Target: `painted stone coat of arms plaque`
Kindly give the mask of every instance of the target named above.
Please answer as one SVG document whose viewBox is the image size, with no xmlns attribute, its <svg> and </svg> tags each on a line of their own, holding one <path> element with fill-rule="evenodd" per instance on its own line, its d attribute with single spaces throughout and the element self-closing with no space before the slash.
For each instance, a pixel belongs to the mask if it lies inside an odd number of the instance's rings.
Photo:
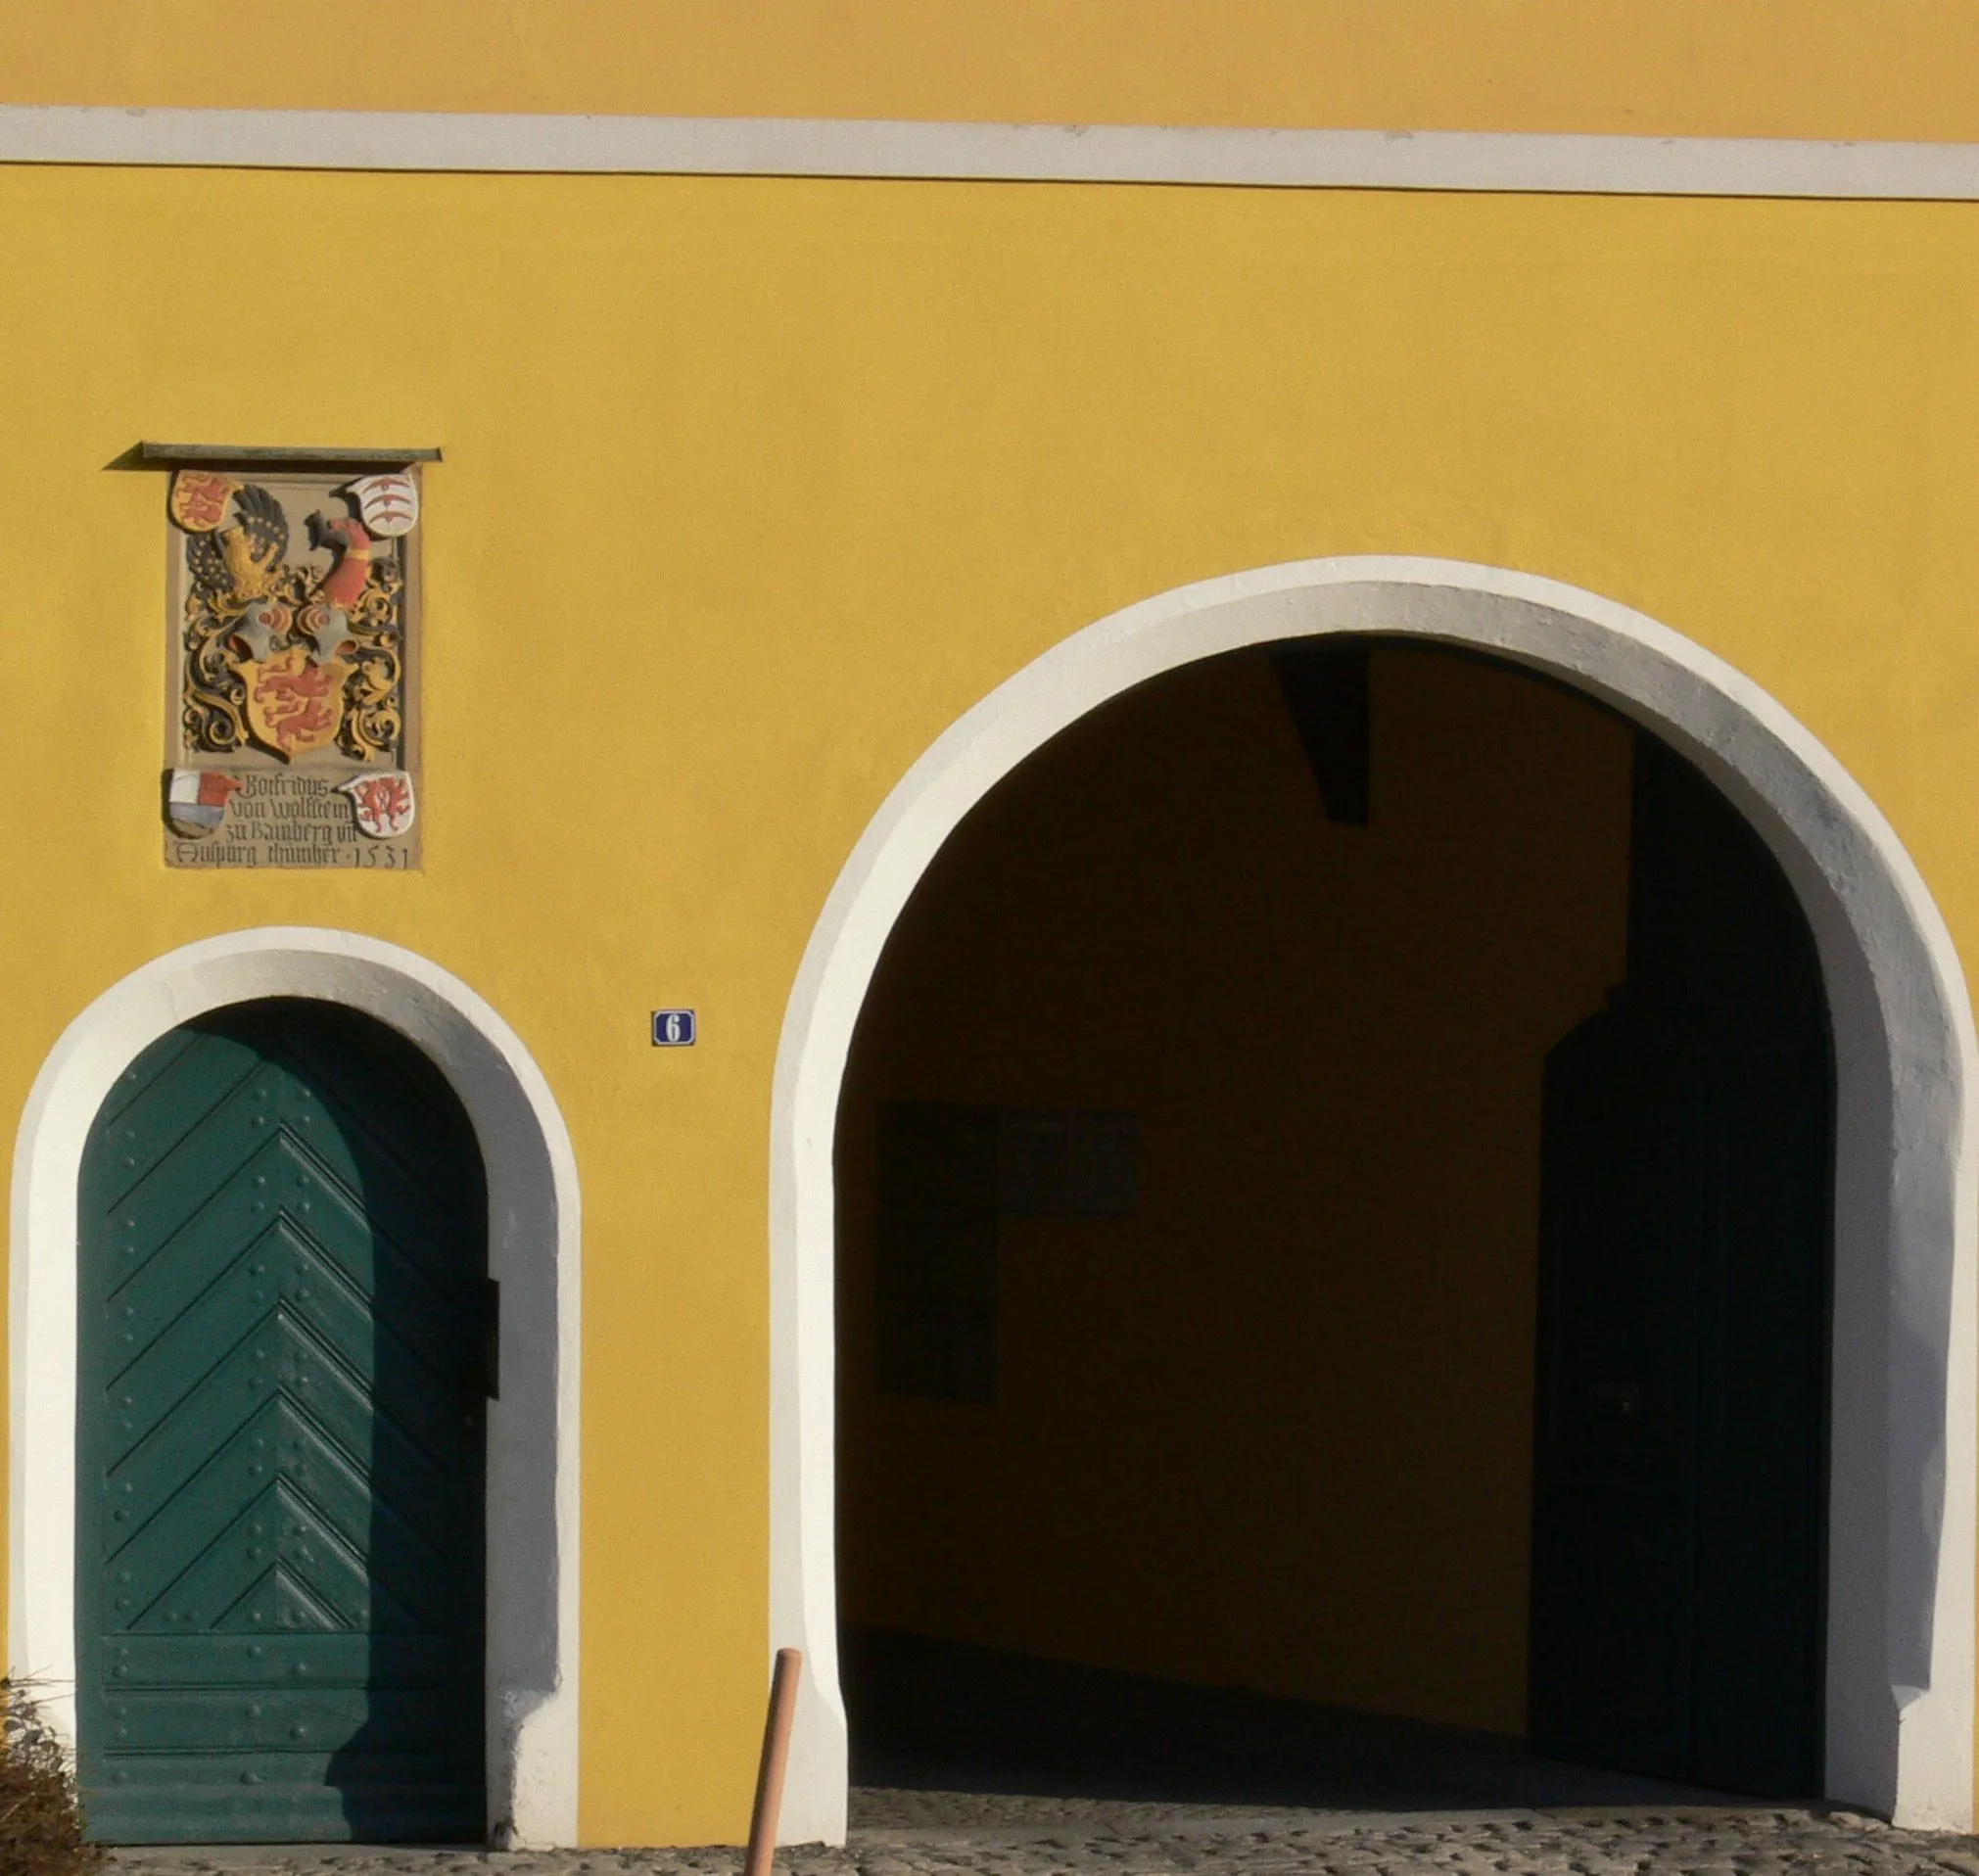
<svg viewBox="0 0 1979 1876">
<path fill-rule="evenodd" d="M 170 662 L 165 811 L 166 863 L 175 867 L 409 868 L 418 865 L 415 657 L 417 652 L 419 483 L 409 465 L 364 474 L 276 464 L 179 465 L 170 484 Z"/>
</svg>

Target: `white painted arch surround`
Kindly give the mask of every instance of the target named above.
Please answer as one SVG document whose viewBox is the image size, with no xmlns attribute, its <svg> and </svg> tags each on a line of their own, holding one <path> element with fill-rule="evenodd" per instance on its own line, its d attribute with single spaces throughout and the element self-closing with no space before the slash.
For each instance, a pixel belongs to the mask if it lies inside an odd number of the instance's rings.
<svg viewBox="0 0 1979 1876">
<path fill-rule="evenodd" d="M 102 1102 L 134 1056 L 173 1027 L 222 1006 L 278 995 L 319 999 L 365 1012 L 403 1033 L 442 1068 L 468 1111 L 485 1158 L 490 1213 L 490 1274 L 502 1285 L 501 1399 L 491 1403 L 488 1423 L 487 1753 L 491 1836 L 504 1846 L 547 1847 L 578 1842 L 579 1194 L 575 1154 L 548 1085 L 515 1032 L 466 984 L 416 954 L 360 934 L 309 927 L 265 927 L 216 936 L 159 957 L 105 992 L 72 1021 L 45 1061 L 24 1108 L 15 1152 L 10 1287 L 10 1671 L 49 1685 L 51 1717 L 73 1737 L 77 1188 L 83 1149 Z"/>
<path fill-rule="evenodd" d="M 1826 1794 L 1920 1828 L 1969 1828 L 1973 1812 L 1975 1408 L 1973 1018 L 1950 931 L 1892 827 L 1835 758 L 1771 696 L 1711 653 L 1640 612 L 1562 583 L 1486 566 L 1412 557 L 1360 556 L 1288 564 L 1207 581 L 1137 603 L 1076 633 L 1009 680 L 948 729 L 896 786 L 857 845 L 829 895 L 796 977 L 779 1047 L 772 1118 L 772 1645 L 803 1647 L 809 1665 L 783 1816 L 784 1841 L 843 1840 L 848 1739 L 837 1679 L 834 1541 L 833 1142 L 842 1071 L 870 978 L 896 919 L 943 841 L 997 782 L 1058 732 L 1104 702 L 1159 674 L 1238 647 L 1325 633 L 1371 633 L 1482 648 L 1562 679 L 1651 728 L 1690 758 L 1746 815 L 1783 864 L 1817 938 L 1839 1065 L 1827 1669 Z"/>
</svg>

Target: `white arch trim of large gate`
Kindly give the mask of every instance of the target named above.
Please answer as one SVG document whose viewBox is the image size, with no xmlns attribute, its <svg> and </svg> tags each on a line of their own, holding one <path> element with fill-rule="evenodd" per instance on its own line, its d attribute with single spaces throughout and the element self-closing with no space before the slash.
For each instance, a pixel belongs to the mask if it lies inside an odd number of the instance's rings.
<svg viewBox="0 0 1979 1876">
<path fill-rule="evenodd" d="M 843 1839 L 848 1740 L 835 1662 L 832 1145 L 842 1074 L 858 1014 L 884 943 L 913 890 L 947 836 L 997 782 L 1060 729 L 1133 685 L 1193 661 L 1259 642 L 1333 633 L 1374 633 L 1484 649 L 1566 680 L 1652 729 L 1689 757 L 1750 820 L 1785 867 L 1818 941 L 1838 1055 L 1838 1119 L 1826 1690 L 1826 1794 L 1919 1827 L 1967 1828 L 1972 1820 L 1975 1477 L 1973 1018 L 1953 940 L 1918 871 L 1874 803 L 1815 737 L 1760 687 L 1708 651 L 1643 614 L 1567 584 L 1486 566 L 1412 557 L 1361 556 L 1287 564 L 1206 581 L 1133 605 L 1076 633 L 1008 680 L 946 731 L 900 781 L 868 827 L 833 887 L 800 966 L 780 1038 L 772 1119 L 772 1645 L 806 1649 L 809 1670 L 785 1803 L 783 1840 Z"/>
<path fill-rule="evenodd" d="M 220 1007 L 268 996 L 315 998 L 365 1012 L 399 1029 L 435 1060 L 463 1102 L 481 1146 L 489 1189 L 491 1276 L 502 1286 L 501 1399 L 490 1403 L 487 1491 L 487 1759 L 491 1835 L 505 1847 L 575 1845 L 578 1831 L 579 1193 L 575 1152 L 547 1083 L 514 1030 L 463 981 L 410 951 L 355 933 L 311 927 L 262 927 L 211 938 L 159 957 L 106 991 L 71 1023 L 44 1063 L 24 1111 L 14 1164 L 10 1288 L 10 1671 L 50 1688 L 49 1715 L 73 1736 L 77 1187 L 83 1150 L 100 1106 L 131 1059 L 173 1027 Z"/>
</svg>

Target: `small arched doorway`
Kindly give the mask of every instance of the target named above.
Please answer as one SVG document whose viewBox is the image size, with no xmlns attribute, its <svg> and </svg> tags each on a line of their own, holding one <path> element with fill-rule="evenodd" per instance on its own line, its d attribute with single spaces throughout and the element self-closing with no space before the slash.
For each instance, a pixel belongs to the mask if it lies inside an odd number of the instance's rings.
<svg viewBox="0 0 1979 1876">
<path fill-rule="evenodd" d="M 273 998 L 220 1008 L 166 1033 L 124 1070 L 90 1129 L 78 1190 L 76 1712 L 79 1781 L 92 1835 L 102 1842 L 467 1841 L 484 1834 L 485 1403 L 494 1390 L 486 1182 L 472 1125 L 448 1081 L 412 1043 L 375 1019 L 329 1003 Z"/>
</svg>

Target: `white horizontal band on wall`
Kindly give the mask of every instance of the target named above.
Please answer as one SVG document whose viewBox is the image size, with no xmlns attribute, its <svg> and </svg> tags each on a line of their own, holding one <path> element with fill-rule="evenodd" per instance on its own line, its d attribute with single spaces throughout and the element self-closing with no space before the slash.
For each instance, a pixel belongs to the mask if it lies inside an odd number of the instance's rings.
<svg viewBox="0 0 1979 1876">
<path fill-rule="evenodd" d="M 824 119 L 198 109 L 0 105 L 0 163 L 345 169 L 1034 181 L 1536 193 L 1979 201 L 1979 144 L 1815 141 L 1511 133 L 992 124 Z"/>
</svg>

